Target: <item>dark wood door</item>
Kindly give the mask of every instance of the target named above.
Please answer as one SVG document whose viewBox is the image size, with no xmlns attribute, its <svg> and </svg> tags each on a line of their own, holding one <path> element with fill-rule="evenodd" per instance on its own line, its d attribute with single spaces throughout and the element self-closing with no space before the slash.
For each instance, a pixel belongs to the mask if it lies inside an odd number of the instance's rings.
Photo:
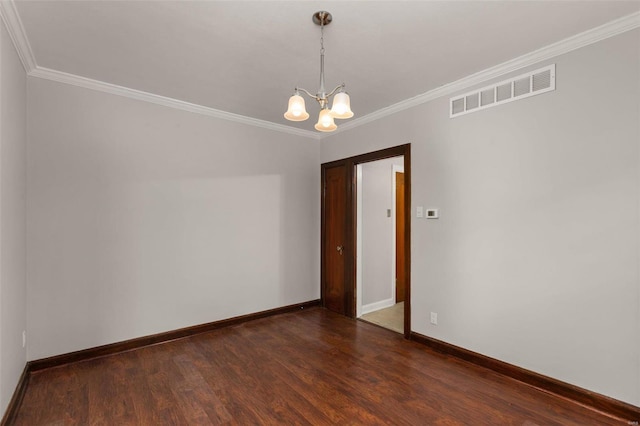
<svg viewBox="0 0 640 426">
<path fill-rule="evenodd" d="M 396 237 L 396 303 L 403 302 L 405 299 L 406 277 L 405 270 L 405 209 L 405 192 L 404 173 L 395 172 L 396 188 L 396 198 L 395 202 L 396 212 L 396 229 L 395 231 Z"/>
<path fill-rule="evenodd" d="M 346 227 L 347 223 L 347 168 L 345 164 L 325 169 L 324 178 L 324 214 L 323 275 L 323 292 L 322 297 L 324 305 L 327 309 L 343 314 L 347 314 L 346 303 L 346 297 L 348 293 L 345 281 L 345 261 L 346 257 L 345 248 L 347 241 Z"/>
</svg>

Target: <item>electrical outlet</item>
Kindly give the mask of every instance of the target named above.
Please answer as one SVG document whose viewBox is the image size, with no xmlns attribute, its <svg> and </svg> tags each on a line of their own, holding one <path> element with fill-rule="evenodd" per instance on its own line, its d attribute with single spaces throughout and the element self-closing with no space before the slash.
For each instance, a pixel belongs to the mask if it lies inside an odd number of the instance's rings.
<svg viewBox="0 0 640 426">
<path fill-rule="evenodd" d="M 23 331 L 22 334 L 22 347 L 25 348 L 26 346 L 26 331 Z"/>
<path fill-rule="evenodd" d="M 431 312 L 430 315 L 430 323 L 434 325 L 437 325 L 438 321 L 437 320 L 437 313 Z"/>
</svg>

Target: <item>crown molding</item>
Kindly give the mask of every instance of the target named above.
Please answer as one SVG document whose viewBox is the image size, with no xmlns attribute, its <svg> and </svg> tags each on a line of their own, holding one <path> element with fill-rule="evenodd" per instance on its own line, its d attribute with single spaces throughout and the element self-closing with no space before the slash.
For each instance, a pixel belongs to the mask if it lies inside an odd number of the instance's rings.
<svg viewBox="0 0 640 426">
<path fill-rule="evenodd" d="M 309 131 L 228 112 L 167 97 L 108 83 L 38 66 L 30 72 L 29 76 L 35 77 L 85 88 L 142 101 L 203 115 L 235 122 L 252 126 L 308 138 L 319 139 L 319 135 L 314 132 Z"/>
<path fill-rule="evenodd" d="M 37 66 L 32 50 L 16 8 L 14 0 L 0 0 L 0 15 L 5 24 L 23 65 L 28 75 L 148 102 L 190 112 L 317 140 L 324 139 L 341 132 L 349 130 L 444 96 L 449 96 L 487 81 L 597 42 L 640 27 L 640 12 L 636 12 L 505 62 L 416 96 L 378 110 L 340 125 L 336 131 L 329 134 L 322 134 L 236 114 L 129 88 Z"/>
<path fill-rule="evenodd" d="M 20 18 L 13 0 L 0 0 L 0 14 L 21 61 L 24 68 L 27 73 L 31 72 L 36 66 L 35 58 L 25 32 L 24 27 Z"/>
<path fill-rule="evenodd" d="M 425 103 L 444 96 L 449 96 L 461 91 L 490 80 L 566 53 L 640 27 L 640 12 L 636 12 L 552 44 L 505 62 L 416 96 L 381 109 L 343 124 L 334 133 L 321 135 L 321 139 L 332 136 L 338 133 L 364 125 L 382 118 Z"/>
<path fill-rule="evenodd" d="M 34 56 L 23 25 L 18 13 L 14 0 L 0 0 L 0 16 L 5 25 L 26 73 L 30 76 L 68 84 L 143 101 L 181 110 L 275 131 L 318 140 L 321 136 L 314 132 L 236 114 L 150 93 L 108 83 L 38 66 Z"/>
</svg>

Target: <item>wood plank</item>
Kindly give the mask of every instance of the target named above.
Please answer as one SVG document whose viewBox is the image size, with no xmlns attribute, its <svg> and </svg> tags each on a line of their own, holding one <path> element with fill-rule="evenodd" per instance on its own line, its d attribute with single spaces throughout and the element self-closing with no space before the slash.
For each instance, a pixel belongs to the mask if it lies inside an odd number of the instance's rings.
<svg viewBox="0 0 640 426">
<path fill-rule="evenodd" d="M 157 425 L 196 424 L 387 424 L 410 425 L 414 424 L 453 425 L 462 424 L 546 425 L 608 425 L 625 424 L 636 419 L 617 419 L 511 379 L 501 374 L 404 339 L 396 333 L 319 308 L 264 318 L 154 346 L 33 372 L 12 425 L 82 424 Z"/>
<path fill-rule="evenodd" d="M 114 343 L 32 361 L 29 362 L 28 368 L 30 372 L 51 368 L 67 364 L 124 352 L 179 339 L 246 322 L 283 313 L 292 312 L 321 305 L 319 299 L 295 304 L 272 309 L 193 326 Z"/>
<path fill-rule="evenodd" d="M 630 419 L 629 424 L 637 424 L 640 417 L 640 408 L 587 390 L 507 363 L 499 360 L 422 335 L 412 331 L 411 336 L 412 340 L 419 342 L 437 351 L 491 370 L 554 395 L 566 398 L 576 403 L 584 405 L 592 409 L 623 419 Z"/>
</svg>

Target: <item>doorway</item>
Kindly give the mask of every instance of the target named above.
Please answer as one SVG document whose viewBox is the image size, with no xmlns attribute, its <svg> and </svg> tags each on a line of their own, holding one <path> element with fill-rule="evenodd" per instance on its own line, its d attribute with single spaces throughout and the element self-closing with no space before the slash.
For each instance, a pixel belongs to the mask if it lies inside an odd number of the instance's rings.
<svg viewBox="0 0 640 426">
<path fill-rule="evenodd" d="M 407 339 L 410 335 L 410 192 L 410 143 L 357 156 L 322 164 L 321 239 L 321 296 L 324 307 L 353 318 L 359 318 L 363 313 L 358 309 L 362 304 L 363 289 L 358 284 L 364 276 L 364 271 L 360 269 L 360 258 L 365 259 L 366 253 L 358 252 L 358 245 L 363 244 L 359 216 L 364 210 L 362 206 L 358 209 L 358 187 L 358 170 L 378 161 L 401 157 L 397 167 L 390 176 L 395 180 L 394 189 L 398 181 L 395 172 L 401 173 L 403 178 L 398 187 L 400 195 L 382 211 L 386 220 L 394 224 L 393 229 L 389 228 L 387 248 L 394 254 L 385 262 L 390 272 L 386 275 L 387 283 L 393 284 L 393 292 L 390 288 L 387 297 L 395 304 L 399 292 L 404 304 L 401 314 L 402 324 L 396 331 L 402 332 Z M 400 238 L 396 238 L 395 226 L 405 226 L 400 232 Z M 398 285 L 398 278 L 402 278 L 402 282 Z M 369 246 L 366 240 L 363 246 Z"/>
<path fill-rule="evenodd" d="M 404 216 L 404 156 L 399 156 L 356 165 L 356 208 L 357 212 L 356 233 L 357 237 L 356 258 L 356 294 L 357 302 L 356 317 L 399 333 L 404 333 L 404 298 L 405 294 L 404 271 Z"/>
</svg>

